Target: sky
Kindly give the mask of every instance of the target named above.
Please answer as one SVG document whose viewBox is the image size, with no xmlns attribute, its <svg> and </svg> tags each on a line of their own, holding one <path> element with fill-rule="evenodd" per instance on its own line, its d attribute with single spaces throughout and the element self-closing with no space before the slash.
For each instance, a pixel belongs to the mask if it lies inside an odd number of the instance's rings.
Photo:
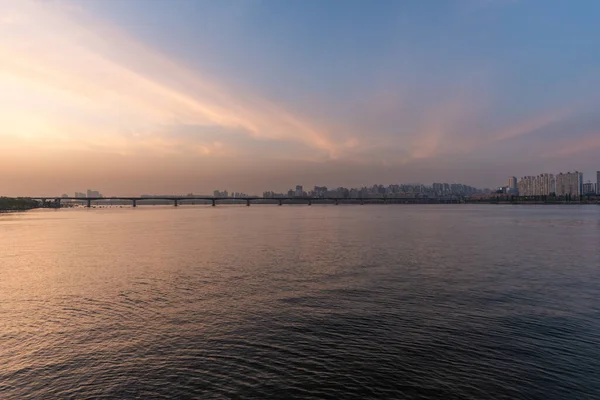
<svg viewBox="0 0 600 400">
<path fill-rule="evenodd" d="M 583 170 L 584 181 L 593 180 L 600 165 L 600 2 L 593 0 L 440 0 L 436 1 L 358 0 L 0 0 L 0 195 L 25 196 L 57 195 L 94 188 L 107 195 L 211 193 L 215 189 L 261 194 L 264 190 L 284 191 L 299 184 L 355 187 L 374 184 L 450 182 L 489 188 L 506 184 L 508 177 Z"/>
</svg>

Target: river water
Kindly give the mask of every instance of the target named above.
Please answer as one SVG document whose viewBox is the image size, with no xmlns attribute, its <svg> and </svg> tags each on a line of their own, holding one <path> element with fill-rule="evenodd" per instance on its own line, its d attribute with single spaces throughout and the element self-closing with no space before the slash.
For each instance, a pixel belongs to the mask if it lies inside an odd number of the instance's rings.
<svg viewBox="0 0 600 400">
<path fill-rule="evenodd" d="M 255 205 L 207 207 L 203 206 L 78 209 L 0 215 L 0 399 L 152 399 L 269 398 L 342 399 L 390 398 L 457 399 L 600 399 L 600 206 L 533 206 L 455 205 L 293 206 Z"/>
</svg>

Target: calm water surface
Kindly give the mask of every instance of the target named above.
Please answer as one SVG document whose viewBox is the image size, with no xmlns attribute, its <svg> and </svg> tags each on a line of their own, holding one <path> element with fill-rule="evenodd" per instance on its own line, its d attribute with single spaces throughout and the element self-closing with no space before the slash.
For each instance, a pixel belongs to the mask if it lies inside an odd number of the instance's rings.
<svg viewBox="0 0 600 400">
<path fill-rule="evenodd" d="M 585 399 L 600 399 L 600 206 L 401 206 L 256 206 L 192 206 L 43 211 L 0 216 L 0 399 L 308 398 Z"/>
</svg>

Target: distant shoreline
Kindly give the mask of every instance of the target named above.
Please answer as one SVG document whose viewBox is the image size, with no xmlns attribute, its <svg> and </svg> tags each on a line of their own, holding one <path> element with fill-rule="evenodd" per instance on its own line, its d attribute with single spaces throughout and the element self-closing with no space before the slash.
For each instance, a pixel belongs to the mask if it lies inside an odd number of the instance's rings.
<svg viewBox="0 0 600 400">
<path fill-rule="evenodd" d="M 19 209 L 0 209 L 0 214 L 8 213 L 12 213 L 23 212 L 32 210 L 41 208 L 39 207 L 31 207 L 33 208 Z"/>
<path fill-rule="evenodd" d="M 376 206 L 393 205 L 401 206 L 430 205 L 452 205 L 456 206 L 465 205 L 493 205 L 536 206 L 543 206 L 547 205 L 556 206 L 600 206 L 600 202 L 557 202 L 555 203 L 547 202 L 489 202 L 468 202 L 448 204 L 440 203 L 385 203 L 381 202 L 365 203 L 364 205 Z M 24 209 L 0 209 L 0 214 L 19 213 L 33 210 L 50 209 L 46 207 L 32 207 Z M 94 205 L 89 208 L 136 208 L 125 205 Z M 312 205 L 328 206 L 337 207 L 335 204 L 323 202 L 313 202 Z M 137 207 L 147 208 L 151 208 L 155 206 L 165 206 L 168 204 L 146 204 Z M 284 203 L 284 206 L 307 206 L 307 203 Z M 360 203 L 344 203 L 340 202 L 338 206 L 360 206 Z M 218 207 L 238 206 L 242 205 L 237 203 L 220 204 Z M 191 206 L 209 206 L 210 204 L 197 204 L 181 204 L 182 207 Z M 271 203 L 254 203 L 253 205 L 269 206 L 276 205 Z M 62 208 L 68 208 L 87 209 L 87 207 L 59 207 Z M 55 210 L 60 208 L 51 208 Z"/>
<path fill-rule="evenodd" d="M 40 202 L 32 199 L 4 197 L 0 197 L 0 213 L 7 213 L 14 212 L 25 211 L 41 207 L 40 206 Z"/>
</svg>

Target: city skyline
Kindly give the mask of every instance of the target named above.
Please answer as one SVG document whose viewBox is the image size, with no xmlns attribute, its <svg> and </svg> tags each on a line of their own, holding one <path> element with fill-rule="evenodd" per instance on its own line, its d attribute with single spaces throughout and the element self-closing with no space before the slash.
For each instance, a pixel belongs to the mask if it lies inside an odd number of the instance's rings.
<svg viewBox="0 0 600 400">
<path fill-rule="evenodd" d="M 421 183 L 402 183 L 362 185 L 358 187 L 353 187 L 318 185 L 311 186 L 295 185 L 285 190 L 278 190 L 270 189 L 262 192 L 263 197 L 271 197 L 263 195 L 266 193 L 290 197 L 311 195 L 315 192 L 333 192 L 342 190 L 355 191 L 364 191 L 369 192 L 376 189 L 383 190 L 387 190 L 388 195 L 392 190 L 396 193 L 415 193 L 438 192 L 442 194 L 457 194 L 462 190 L 468 193 L 479 193 L 486 190 L 493 191 L 489 188 L 477 188 L 469 185 L 454 183 L 433 183 L 428 185 Z M 220 197 L 230 197 L 261 196 L 260 192 L 252 191 L 248 193 L 235 190 L 230 190 L 226 188 L 218 188 L 206 193 L 190 191 L 175 193 L 140 193 L 130 196 L 191 196 L 189 195 Z M 84 192 L 63 192 L 62 197 L 68 197 L 83 198 L 90 197 L 94 198 L 101 197 L 109 198 L 120 194 L 111 193 L 104 195 L 96 190 L 88 189 Z M 48 197 L 60 197 L 54 194 Z M 440 184 L 440 189 L 435 187 Z M 74 193 L 73 197 L 68 193 Z M 385 194 L 383 191 L 378 194 Z"/>
<path fill-rule="evenodd" d="M 591 177 L 597 170 L 597 153 L 600 146 L 599 85 L 600 31 L 593 16 L 600 14 L 600 2 L 583 0 L 575 6 L 561 1 L 459 0 L 432 5 L 421 2 L 314 0 L 295 2 L 225 0 L 221 1 L 49 0 L 0 1 L 0 129 L 0 171 L 0 195 L 44 195 L 87 186 L 125 195 L 148 192 L 179 193 L 191 190 L 209 193 L 216 187 L 229 187 L 244 192 L 261 192 L 299 182 L 356 187 L 372 182 L 464 182 L 475 187 L 498 186 L 520 171 L 578 170 Z"/>
<path fill-rule="evenodd" d="M 484 187 L 476 187 L 461 183 L 435 182 L 428 184 L 416 182 L 383 184 L 379 183 L 362 185 L 355 187 L 348 187 L 337 185 L 314 185 L 312 189 L 308 189 L 312 186 L 296 185 L 288 185 L 289 189 L 285 190 L 270 188 L 262 191 L 262 197 L 285 196 L 290 197 L 319 195 L 319 192 L 330 192 L 328 196 L 336 197 L 338 195 L 331 192 L 346 190 L 356 193 L 351 197 L 358 197 L 358 191 L 373 194 L 375 189 L 386 189 L 386 191 L 376 194 L 405 193 L 426 193 L 438 196 L 462 194 L 469 194 L 492 193 L 501 190 L 508 194 L 513 194 L 523 196 L 545 196 L 552 195 L 563 196 L 567 194 L 578 196 L 593 193 L 600 193 L 600 171 L 595 171 L 596 183 L 589 179 L 585 180 L 582 171 L 567 171 L 555 173 L 541 173 L 537 175 L 508 176 L 508 185 Z M 148 195 L 175 196 L 197 195 L 219 197 L 243 197 L 252 196 L 260 197 L 259 191 L 243 192 L 220 187 L 207 192 L 189 191 L 168 193 L 152 192 L 132 194 L 126 196 Z M 74 191 L 74 197 L 103 197 L 99 191 L 87 189 L 87 193 Z M 105 197 L 118 195 L 114 193 Z M 70 197 L 67 193 L 62 197 Z M 463 188 L 468 188 L 465 192 Z"/>
</svg>

